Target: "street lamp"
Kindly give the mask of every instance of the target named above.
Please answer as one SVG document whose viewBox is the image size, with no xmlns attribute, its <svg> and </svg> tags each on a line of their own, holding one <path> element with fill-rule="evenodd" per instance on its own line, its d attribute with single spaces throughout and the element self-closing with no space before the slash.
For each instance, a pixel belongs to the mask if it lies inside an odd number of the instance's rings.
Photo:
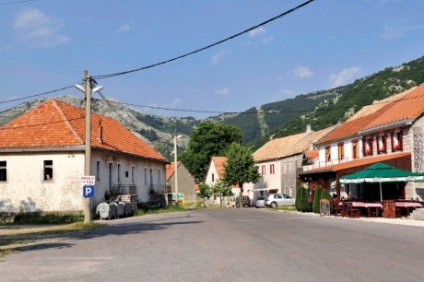
<svg viewBox="0 0 424 282">
<path fill-rule="evenodd" d="M 91 172 L 90 162 L 91 160 L 91 95 L 102 90 L 104 88 L 101 86 L 96 86 L 93 90 L 91 87 L 91 78 L 86 69 L 84 72 L 84 88 L 80 85 L 75 85 L 75 88 L 84 93 L 85 93 L 85 172 L 84 170 L 85 176 L 90 176 Z M 91 202 L 89 197 L 84 199 L 84 223 L 88 225 L 91 221 Z"/>
</svg>

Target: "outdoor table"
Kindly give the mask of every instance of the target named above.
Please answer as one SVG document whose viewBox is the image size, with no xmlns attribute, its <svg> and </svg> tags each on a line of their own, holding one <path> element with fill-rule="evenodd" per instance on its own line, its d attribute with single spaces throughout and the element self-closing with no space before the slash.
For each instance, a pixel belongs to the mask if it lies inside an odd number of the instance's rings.
<svg viewBox="0 0 424 282">
<path fill-rule="evenodd" d="M 406 211 L 406 216 L 410 216 L 409 215 L 411 211 L 412 210 L 416 208 L 420 208 L 423 206 L 419 203 L 413 202 L 395 202 L 395 207 L 400 211 L 401 209 L 405 209 Z"/>
<path fill-rule="evenodd" d="M 361 202 L 356 205 L 358 207 L 365 208 L 367 209 L 367 213 L 368 217 L 371 217 L 372 215 L 377 216 L 379 215 L 379 210 L 383 208 L 383 205 L 380 203 L 373 203 Z"/>
<path fill-rule="evenodd" d="M 359 215 L 358 208 L 362 208 L 367 210 L 367 216 L 370 217 L 374 215 L 374 216 L 378 216 L 379 214 L 379 210 L 383 208 L 383 205 L 380 203 L 371 203 L 365 202 L 355 201 L 353 202 L 342 202 L 338 205 L 340 205 L 342 210 L 341 212 L 342 216 L 346 216 L 358 217 Z"/>
<path fill-rule="evenodd" d="M 353 207 L 355 202 L 341 202 L 340 201 L 339 206 L 341 206 L 341 215 L 342 217 L 346 216 L 353 217 L 359 217 L 360 215 L 360 210 Z"/>
</svg>

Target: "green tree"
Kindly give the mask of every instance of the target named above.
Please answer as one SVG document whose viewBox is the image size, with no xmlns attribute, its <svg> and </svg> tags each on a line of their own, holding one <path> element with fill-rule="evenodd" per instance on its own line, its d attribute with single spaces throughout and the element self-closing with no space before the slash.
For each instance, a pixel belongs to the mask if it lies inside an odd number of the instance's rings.
<svg viewBox="0 0 424 282">
<path fill-rule="evenodd" d="M 207 198 L 211 197 L 213 193 L 212 194 L 212 189 L 209 185 L 205 184 L 201 184 L 199 187 L 199 197 L 203 199 L 203 206 L 206 207 L 206 203 L 205 202 Z"/>
<path fill-rule="evenodd" d="M 224 181 L 219 180 L 210 188 L 212 189 L 212 193 L 215 197 L 219 197 L 221 206 L 222 208 L 222 204 L 225 197 L 229 196 L 233 196 L 233 192 L 231 190 L 231 185 L 230 185 Z"/>
<path fill-rule="evenodd" d="M 204 179 L 212 156 L 224 156 L 228 145 L 234 142 L 240 143 L 242 140 L 240 129 L 233 125 L 215 123 L 207 121 L 199 124 L 191 134 L 187 149 L 179 155 L 179 159 L 195 178 L 197 183 L 200 183 Z"/>
<path fill-rule="evenodd" d="M 243 184 L 251 182 L 253 183 L 257 183 L 260 177 L 257 166 L 255 164 L 252 154 L 251 150 L 246 146 L 238 143 L 232 143 L 228 148 L 226 155 L 227 157 L 227 161 L 224 165 L 225 169 L 225 173 L 224 180 L 228 183 L 232 185 L 238 185 L 240 189 L 239 203 L 241 208 L 243 206 L 242 201 Z"/>
<path fill-rule="evenodd" d="M 316 213 L 320 213 L 320 204 L 322 189 L 320 186 L 317 186 L 314 194 L 313 203 L 313 212 Z"/>
</svg>

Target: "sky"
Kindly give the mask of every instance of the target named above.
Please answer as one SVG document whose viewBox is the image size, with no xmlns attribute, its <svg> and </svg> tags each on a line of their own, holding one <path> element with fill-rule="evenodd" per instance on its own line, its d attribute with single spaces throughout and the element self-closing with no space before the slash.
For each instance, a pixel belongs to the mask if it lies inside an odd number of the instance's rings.
<svg viewBox="0 0 424 282">
<path fill-rule="evenodd" d="M 0 0 L 0 111 L 29 100 L 67 95 L 84 96 L 73 85 L 81 83 L 85 69 L 103 88 L 101 94 L 124 103 L 132 104 L 135 109 L 148 113 L 170 117 L 194 117 L 200 119 L 226 112 L 240 112 L 269 103 L 292 98 L 298 95 L 349 84 L 356 80 L 389 67 L 395 67 L 424 55 L 424 23 L 422 16 L 424 0 L 316 0 L 294 11 L 224 42 L 193 54 L 172 60 L 240 33 L 267 21 L 307 1 L 301 0 L 99 0 Z M 100 77 L 138 69 L 142 70 L 104 78 Z M 153 67 L 144 67 L 166 62 Z"/>
</svg>

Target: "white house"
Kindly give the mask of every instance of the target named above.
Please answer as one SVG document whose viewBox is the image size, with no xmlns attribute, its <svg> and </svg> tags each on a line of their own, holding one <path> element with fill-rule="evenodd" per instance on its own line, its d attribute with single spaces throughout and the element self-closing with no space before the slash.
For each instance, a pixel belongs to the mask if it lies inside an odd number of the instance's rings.
<svg viewBox="0 0 424 282">
<path fill-rule="evenodd" d="M 301 176 L 309 182 L 320 185 L 324 188 L 330 188 L 332 193 L 336 193 L 341 197 L 355 197 L 366 192 L 360 186 L 350 190 L 348 186 L 342 187 L 339 182 L 340 177 L 363 169 L 377 162 L 383 162 L 401 169 L 417 172 L 424 172 L 424 152 L 423 145 L 424 129 L 424 83 L 408 90 L 365 107 L 325 137 L 318 142 L 319 152 L 319 160 L 313 164 L 304 166 Z M 401 199 L 424 199 L 424 184 L 419 182 L 409 182 L 404 185 L 397 184 L 391 189 L 385 189 L 385 192 L 390 193 L 386 198 Z"/>
<path fill-rule="evenodd" d="M 275 193 L 283 193 L 293 197 L 296 197 L 296 188 L 299 184 L 298 175 L 299 168 L 308 161 L 310 154 L 316 150 L 313 144 L 330 132 L 335 128 L 334 126 L 315 132 L 308 126 L 305 132 L 280 138 L 273 139 L 269 141 L 259 149 L 253 153 L 253 157 L 257 166 L 261 177 L 257 184 L 249 183 L 244 186 L 251 198 L 256 199 L 257 196 Z"/>
<path fill-rule="evenodd" d="M 46 211 L 77 211 L 83 209 L 83 198 L 80 178 L 84 176 L 85 152 L 85 123 L 84 110 L 53 99 L 51 99 L 24 114 L 13 121 L 0 128 L 0 213 L 8 213 Z M 91 114 L 91 175 L 95 177 L 95 186 L 94 197 L 91 202 L 93 207 L 108 195 L 116 192 L 137 195 L 139 202 L 147 202 L 151 191 L 163 193 L 165 188 L 165 167 L 167 160 L 159 153 L 112 118 Z"/>
</svg>

